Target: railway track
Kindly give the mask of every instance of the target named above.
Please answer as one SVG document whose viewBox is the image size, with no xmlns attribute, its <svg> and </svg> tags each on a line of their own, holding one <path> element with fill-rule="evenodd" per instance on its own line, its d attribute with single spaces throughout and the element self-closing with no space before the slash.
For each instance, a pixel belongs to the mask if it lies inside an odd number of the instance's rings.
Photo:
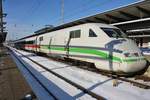
<svg viewBox="0 0 150 100">
<path fill-rule="evenodd" d="M 54 96 L 52 92 L 48 90 L 40 80 L 34 75 L 32 71 L 30 71 L 30 69 L 24 64 L 22 60 L 21 60 L 16 56 L 14 52 L 11 52 L 13 55 L 25 69 L 31 74 L 34 78 L 44 89 L 54 100 L 58 100 L 58 99 L 55 95 Z"/>
<path fill-rule="evenodd" d="M 136 86 L 140 88 L 146 89 L 150 89 L 150 85 L 144 83 L 144 81 L 143 83 L 144 79 L 143 80 L 142 82 L 137 80 L 137 77 L 132 78 L 128 78 L 120 77 L 117 75 L 113 75 L 112 73 L 108 73 L 96 68 L 96 67 L 92 65 L 94 64 L 88 63 L 87 65 L 87 62 L 83 62 L 85 63 L 81 62 L 79 64 L 77 60 L 69 59 L 70 60 L 66 59 L 68 60 L 59 58 L 50 57 L 46 55 L 41 54 L 43 55 L 42 56 L 46 57 L 52 60 L 57 61 L 71 65 L 76 65 L 74 66 L 85 70 L 86 70 L 99 74 L 103 75 L 104 76 L 111 77 L 111 78 L 119 80 L 130 83 L 134 86 Z M 32 61 L 36 63 L 35 61 L 31 59 Z M 142 80 L 142 79 L 143 78 L 139 79 Z"/>
<path fill-rule="evenodd" d="M 66 60 L 57 58 L 56 60 L 56 58 L 52 58 L 48 56 L 44 56 L 50 59 L 55 61 L 59 61 L 63 63 L 67 63 L 65 64 L 75 65 L 75 67 L 82 68 L 82 69 L 94 72 L 98 74 L 100 74 L 104 76 L 111 77 L 111 78 L 119 80 L 130 83 L 134 86 L 136 86 L 140 88 L 146 89 L 150 89 L 150 85 L 145 83 L 145 80 L 148 80 L 146 81 L 150 82 L 150 78 L 146 77 L 142 76 L 137 76 L 130 78 L 120 77 L 117 75 L 113 75 L 112 73 L 108 73 L 98 69 L 94 66 L 92 66 L 94 65 L 90 63 L 90 65 L 88 65 L 88 66 L 84 64 L 84 65 L 85 66 L 81 66 L 83 65 L 82 63 L 81 65 L 72 59 L 71 62 L 69 59 L 69 63 L 68 64 L 68 59 L 66 62 Z M 138 81 L 138 80 L 142 80 L 143 81 Z M 146 79 L 144 78 L 148 78 Z"/>
<path fill-rule="evenodd" d="M 150 85 L 144 84 L 144 78 L 142 82 L 137 80 L 140 80 L 135 78 L 137 77 L 130 78 L 120 77 L 118 75 L 114 75 L 111 73 L 103 72 L 103 71 L 98 69 L 94 66 L 95 67 L 88 67 L 90 68 L 83 66 L 77 66 L 75 67 L 81 68 L 85 70 L 91 71 L 96 73 L 99 74 L 103 75 L 104 76 L 111 77 L 111 78 L 119 80 L 130 83 L 135 86 L 146 89 L 150 89 Z M 141 79 L 142 81 L 142 78 Z"/>
<path fill-rule="evenodd" d="M 105 100 L 105 98 L 91 91 L 76 83 L 64 77 L 53 71 L 42 65 L 35 61 L 24 55 L 16 50 L 15 51 L 24 57 L 36 64 L 47 71 L 61 79 L 65 81 L 71 85 L 77 88 L 78 89 L 79 89 L 85 93 L 89 95 L 98 100 Z M 13 51 L 11 51 L 13 54 L 22 65 L 28 70 L 31 74 L 42 86 L 43 88 L 44 86 L 44 89 L 55 99 L 53 100 L 58 100 L 58 98 L 54 95 L 52 95 L 54 94 L 50 92 L 42 83 L 43 82 L 39 82 L 41 81 L 29 70 L 23 62 L 24 61 L 22 61 L 17 57 Z"/>
</svg>

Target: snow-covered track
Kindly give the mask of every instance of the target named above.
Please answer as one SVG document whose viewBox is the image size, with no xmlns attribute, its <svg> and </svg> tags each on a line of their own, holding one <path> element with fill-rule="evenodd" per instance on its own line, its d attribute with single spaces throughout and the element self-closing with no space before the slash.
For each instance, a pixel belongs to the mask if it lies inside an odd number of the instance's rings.
<svg viewBox="0 0 150 100">
<path fill-rule="evenodd" d="M 95 93 L 91 91 L 76 83 L 66 78 L 51 70 L 46 67 L 31 59 L 25 55 L 24 55 L 16 50 L 15 49 L 13 50 L 29 60 L 36 64 L 47 71 L 60 78 L 70 84 L 78 89 L 79 89 L 85 93 L 93 97 L 98 100 L 105 100 L 105 98 L 99 95 L 98 95 Z M 34 77 L 42 86 L 44 86 L 40 81 L 40 80 L 37 79 L 39 78 L 35 78 L 37 77 L 33 74 L 32 73 L 26 66 L 27 65 L 24 65 L 20 59 L 18 58 L 16 57 L 18 56 L 15 56 L 14 52 L 12 52 L 17 59 L 21 64 L 23 64 L 23 66 L 27 68 L 27 69 Z M 43 88 L 47 90 L 45 91 L 48 91 L 49 94 L 53 96 L 52 97 L 55 99 L 53 100 L 58 100 L 56 96 L 52 95 L 54 94 L 52 93 L 45 87 Z"/>
<path fill-rule="evenodd" d="M 50 96 L 51 97 L 55 100 L 60 100 L 54 95 L 53 94 L 53 93 L 47 89 L 43 83 L 36 77 L 37 76 L 33 74 L 31 70 L 30 72 L 30 69 L 21 61 L 23 60 L 21 60 L 16 56 L 14 52 L 11 52 L 12 55 L 13 53 L 13 55 L 24 68 L 30 73 L 33 78 L 34 76 L 34 78 L 45 90 Z"/>
<path fill-rule="evenodd" d="M 69 63 L 63 59 L 57 59 L 59 58 L 54 59 L 56 58 L 51 58 L 51 60 L 59 61 L 63 63 L 71 64 L 73 64 L 74 65 L 75 63 L 75 67 L 81 68 L 85 70 L 91 71 L 105 76 L 113 78 L 119 80 L 126 82 L 128 82 L 135 86 L 146 89 L 150 89 L 150 85 L 144 84 L 143 80 L 142 82 L 135 79 L 134 77 L 132 78 L 118 77 L 120 76 L 110 73 L 106 72 L 102 70 L 96 68 L 96 67 L 89 63 L 91 65 L 89 66 L 82 66 L 81 64 L 81 67 L 79 63 L 76 63 L 79 61 L 74 60 L 75 61 L 71 61 L 72 63 L 69 62 Z M 47 56 L 46 56 L 47 58 L 49 57 Z M 74 59 L 70 59 L 72 60 Z"/>
<path fill-rule="evenodd" d="M 149 100 L 149 97 L 150 89 L 145 89 L 134 86 L 128 82 L 120 81 L 122 80 L 117 80 L 118 85 L 114 86 L 114 84 L 113 86 L 114 80 L 112 77 L 108 77 L 91 71 L 85 70 L 81 68 L 76 67 L 70 63 L 70 66 L 69 64 L 58 61 L 51 60 L 48 58 L 37 55 L 35 53 L 27 52 L 22 50 L 18 50 L 10 47 L 10 48 L 18 58 L 22 61 L 45 86 L 50 91 L 60 100 L 73 100 L 77 99 L 84 100 L 93 100 L 97 99 L 79 89 L 47 71 L 31 61 L 18 53 L 19 52 L 28 57 L 33 60 L 50 69 L 60 75 L 72 81 L 93 92 L 98 95 L 103 96 L 105 99 L 110 100 L 127 100 L 125 99 L 132 100 Z M 41 87 L 24 67 L 17 60 L 12 54 L 13 53 L 9 52 L 14 61 L 22 74 L 31 87 L 33 91 L 36 95 L 38 99 L 43 100 L 50 100 L 51 97 Z M 18 52 L 14 51 L 14 49 L 18 51 Z M 147 82 L 148 84 L 149 86 L 149 82 Z"/>
</svg>

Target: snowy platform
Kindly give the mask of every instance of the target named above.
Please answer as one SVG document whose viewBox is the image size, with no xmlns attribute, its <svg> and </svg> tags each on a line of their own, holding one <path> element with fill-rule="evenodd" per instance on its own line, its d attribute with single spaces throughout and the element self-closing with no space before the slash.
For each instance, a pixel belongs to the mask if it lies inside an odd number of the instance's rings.
<svg viewBox="0 0 150 100">
<path fill-rule="evenodd" d="M 77 68 L 73 66 L 62 63 L 55 61 L 53 61 L 43 57 L 35 55 L 35 54 L 23 51 L 17 50 L 19 52 L 29 57 L 33 60 L 50 69 L 68 79 L 72 81 L 101 96 L 109 100 L 150 100 L 150 89 L 145 89 L 139 88 L 130 84 L 130 83 L 119 81 L 119 85 L 117 87 L 113 87 L 112 83 L 112 79 L 105 76 L 81 69 Z M 84 93 L 79 89 L 71 85 L 65 81 L 55 76 L 39 66 L 22 56 L 11 48 L 17 57 L 24 62 L 24 63 L 44 85 L 49 90 L 59 99 L 62 100 L 71 100 L 76 99 L 85 100 L 89 100 L 96 99 L 89 95 Z M 39 99 L 44 100 L 48 100 L 53 99 L 43 88 L 29 73 L 17 60 L 12 54 L 11 54 L 15 62 L 17 63 L 18 67 L 35 93 Z"/>
</svg>

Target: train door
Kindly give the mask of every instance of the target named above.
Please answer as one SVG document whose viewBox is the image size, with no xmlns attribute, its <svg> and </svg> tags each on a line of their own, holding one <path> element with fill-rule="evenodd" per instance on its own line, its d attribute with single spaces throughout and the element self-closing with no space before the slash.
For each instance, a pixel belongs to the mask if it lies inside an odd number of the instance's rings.
<svg viewBox="0 0 150 100">
<path fill-rule="evenodd" d="M 33 51 L 37 52 L 38 48 L 37 41 L 38 43 L 38 36 L 36 36 L 34 44 L 35 44 L 35 50 Z"/>
<path fill-rule="evenodd" d="M 69 32 L 69 37 L 66 37 L 64 41 L 65 46 L 64 50 L 65 48 L 65 53 L 68 58 L 69 56 L 69 47 L 71 40 L 71 34 Z"/>
<path fill-rule="evenodd" d="M 69 57 L 69 53 L 70 49 L 69 51 L 70 47 L 70 43 L 72 45 L 76 45 L 78 41 L 79 43 L 81 39 L 80 36 L 81 38 L 81 30 L 79 29 L 75 29 L 77 30 L 73 30 L 69 32 L 68 38 L 65 46 L 66 56 Z"/>
<path fill-rule="evenodd" d="M 52 41 L 52 37 L 50 37 L 49 40 L 48 50 L 49 50 L 48 54 L 51 55 L 51 47 Z"/>
<path fill-rule="evenodd" d="M 43 36 L 40 36 L 39 39 L 39 52 L 41 52 L 41 43 L 43 40 Z"/>
</svg>

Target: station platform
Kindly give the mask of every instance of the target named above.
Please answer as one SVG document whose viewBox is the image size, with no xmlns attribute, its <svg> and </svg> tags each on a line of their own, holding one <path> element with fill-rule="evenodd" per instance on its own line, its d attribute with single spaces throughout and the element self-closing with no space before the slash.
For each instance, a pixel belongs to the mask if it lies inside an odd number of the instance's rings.
<svg viewBox="0 0 150 100">
<path fill-rule="evenodd" d="M 25 95 L 32 92 L 31 88 L 30 87 L 18 69 L 16 65 L 8 53 L 7 49 L 3 47 L 1 47 L 0 50 L 0 100 L 19 100 L 23 99 Z"/>
<path fill-rule="evenodd" d="M 51 100 L 55 99 L 66 100 L 73 100 L 77 99 L 82 100 L 93 100 L 97 99 L 87 93 L 84 92 L 80 89 L 58 77 L 46 70 L 45 69 L 45 68 L 51 70 L 51 71 L 60 75 L 74 83 L 79 85 L 90 91 L 95 94 L 100 96 L 108 100 L 136 100 L 149 100 L 150 90 L 150 89 L 144 89 L 134 86 L 129 83 L 122 81 L 118 80 L 118 84 L 115 88 L 112 84 L 113 79 L 96 73 L 81 69 L 74 66 L 70 65 L 60 62 L 51 60 L 47 58 L 36 55 L 33 53 L 31 53 L 19 50 L 12 48 L 10 48 L 11 50 L 10 54 L 18 66 L 19 69 L 29 84 L 36 95 L 38 99 L 45 100 Z M 32 60 L 28 59 L 24 56 L 26 56 Z M 40 65 L 44 66 L 44 68 L 43 69 Z M 38 62 L 39 64 L 34 63 L 34 62 Z M 24 67 L 26 66 L 27 68 Z"/>
</svg>

